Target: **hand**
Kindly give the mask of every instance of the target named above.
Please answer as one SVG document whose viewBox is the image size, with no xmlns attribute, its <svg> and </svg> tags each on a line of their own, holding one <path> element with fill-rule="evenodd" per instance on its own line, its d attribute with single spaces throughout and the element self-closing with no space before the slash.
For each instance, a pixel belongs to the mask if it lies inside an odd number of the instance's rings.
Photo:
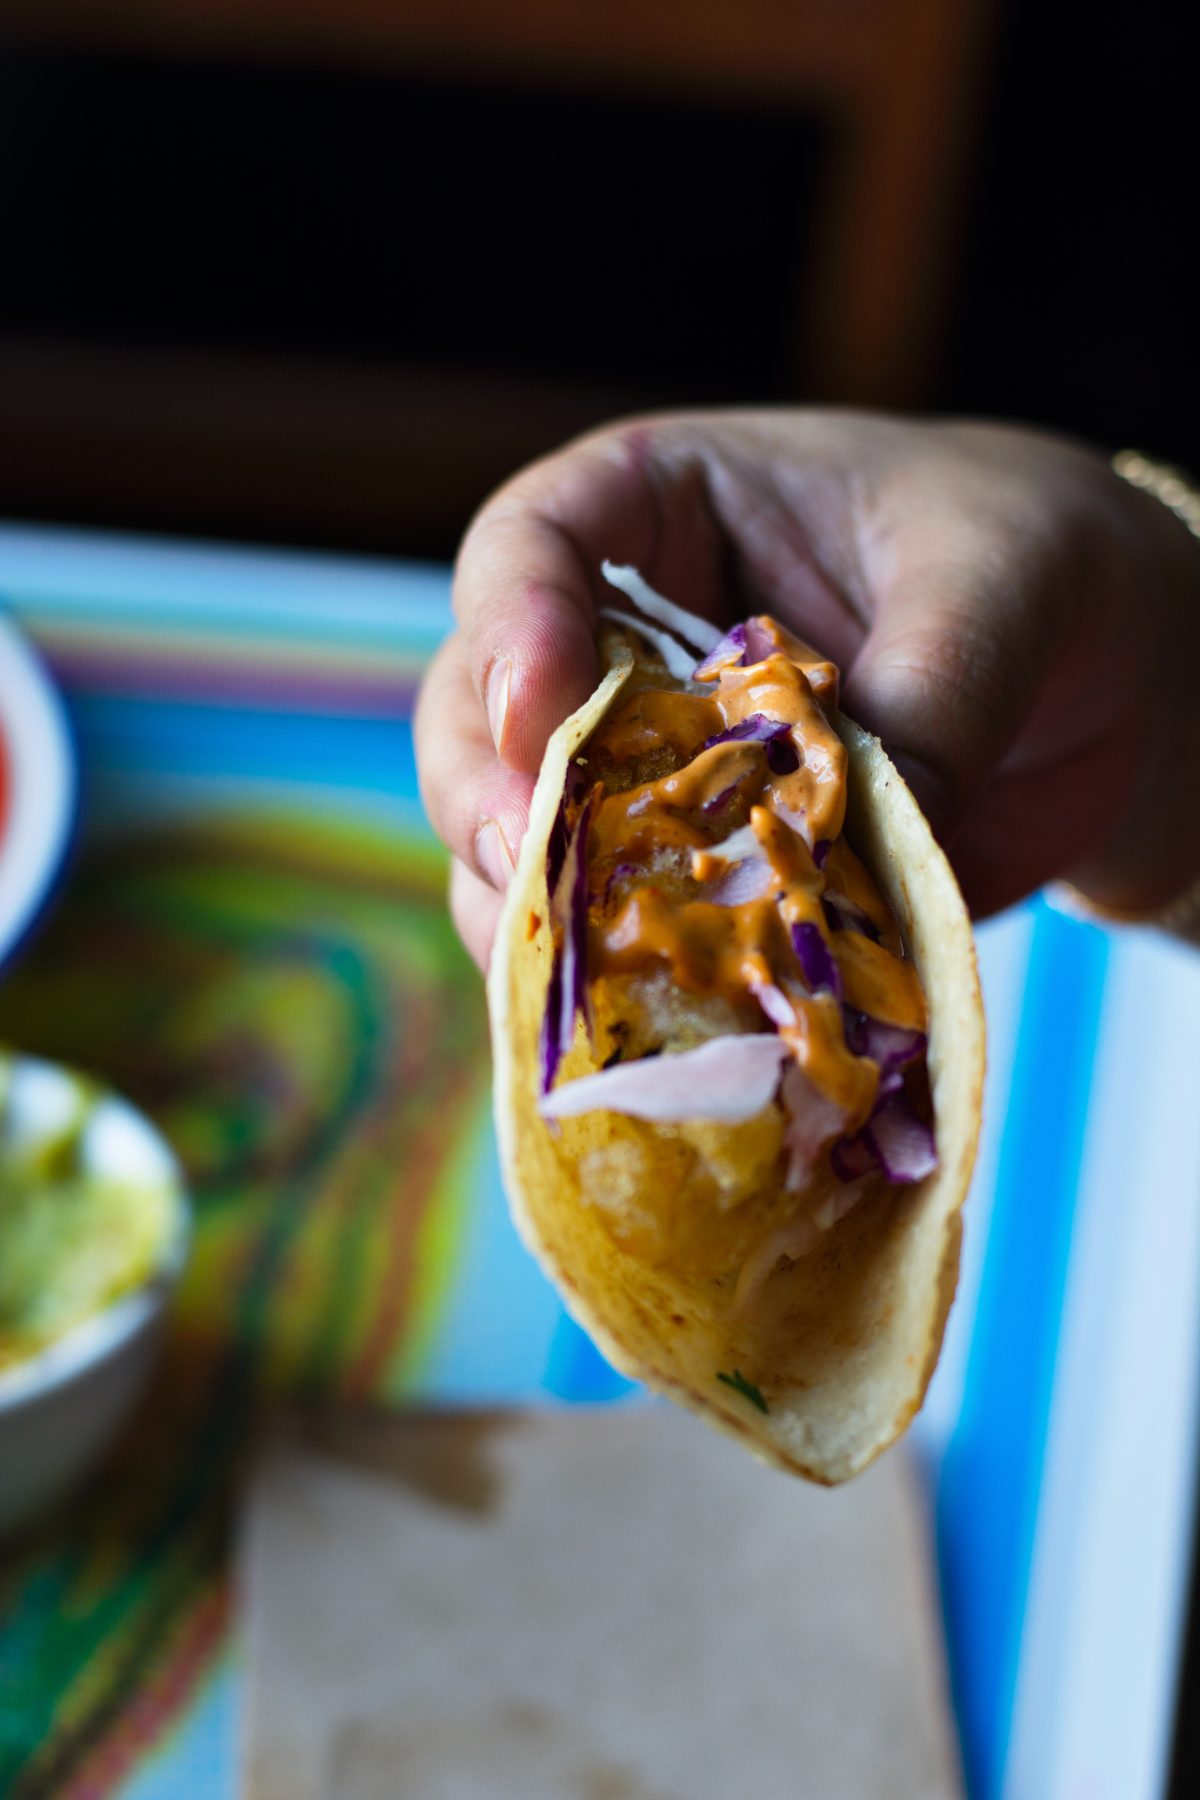
<svg viewBox="0 0 1200 1800">
<path fill-rule="evenodd" d="M 970 423 L 924 423 L 839 412 L 769 411 L 654 418 L 603 428 L 520 473 L 484 505 L 465 537 L 455 570 L 454 603 L 459 625 L 430 667 L 417 715 L 418 762 L 428 814 L 454 854 L 451 905 L 465 944 L 484 967 L 547 736 L 595 687 L 594 608 L 611 597 L 598 571 L 602 558 L 633 564 L 665 595 L 722 623 L 756 610 L 774 613 L 842 666 L 844 711 L 879 734 L 918 794 L 978 916 L 1001 908 L 1055 876 L 1066 876 L 1100 904 L 1139 910 L 1167 904 L 1200 870 L 1200 548 L 1159 503 L 1121 483 L 1093 451 L 1038 432 Z"/>
</svg>

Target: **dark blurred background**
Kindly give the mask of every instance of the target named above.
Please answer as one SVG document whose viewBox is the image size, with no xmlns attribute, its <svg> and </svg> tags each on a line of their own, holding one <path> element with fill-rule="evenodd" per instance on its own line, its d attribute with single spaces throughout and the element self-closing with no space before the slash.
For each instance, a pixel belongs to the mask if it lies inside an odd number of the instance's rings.
<svg viewBox="0 0 1200 1800">
<path fill-rule="evenodd" d="M 0 6 L 0 511 L 17 516 L 443 555 L 487 489 L 521 462 L 602 418 L 643 406 L 805 400 L 961 410 L 1034 420 L 1200 465 L 1192 228 L 1194 63 L 1184 51 L 1184 11 L 1156 0 L 1125 16 L 1015 0 L 619 0 L 602 8 L 543 0 L 8 0 Z"/>
</svg>

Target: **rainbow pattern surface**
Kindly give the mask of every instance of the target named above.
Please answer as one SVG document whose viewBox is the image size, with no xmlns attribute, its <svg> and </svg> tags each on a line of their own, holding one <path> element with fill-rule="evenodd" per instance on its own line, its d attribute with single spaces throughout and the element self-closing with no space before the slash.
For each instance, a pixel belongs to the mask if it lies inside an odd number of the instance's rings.
<svg viewBox="0 0 1200 1800">
<path fill-rule="evenodd" d="M 235 1792 L 230 1561 L 241 1457 L 265 1401 L 479 1404 L 619 1396 L 629 1391 L 571 1322 L 508 1226 L 492 1140 L 483 984 L 456 940 L 445 907 L 446 865 L 418 806 L 409 723 L 417 676 L 448 621 L 442 573 L 113 545 L 101 540 L 14 533 L 0 544 L 2 590 L 63 685 L 85 775 L 83 839 L 63 894 L 0 992 L 0 1037 L 102 1074 L 154 1117 L 182 1158 L 196 1210 L 195 1249 L 177 1303 L 168 1357 L 137 1426 L 90 1491 L 0 1566 L 0 1792 L 198 1794 Z"/>
</svg>

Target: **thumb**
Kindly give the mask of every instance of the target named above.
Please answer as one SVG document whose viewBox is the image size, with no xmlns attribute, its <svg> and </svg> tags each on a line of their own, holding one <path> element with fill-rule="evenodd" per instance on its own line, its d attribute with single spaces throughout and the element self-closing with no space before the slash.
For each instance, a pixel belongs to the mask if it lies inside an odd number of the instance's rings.
<svg viewBox="0 0 1200 1800">
<path fill-rule="evenodd" d="M 850 670 L 845 688 L 846 713 L 878 735 L 912 789 L 939 839 L 947 841 L 1019 735 L 1034 706 L 1045 658 L 1044 611 L 1018 594 L 1011 569 L 1006 581 L 1000 571 L 925 564 L 900 578 L 881 596 L 874 622 Z"/>
</svg>

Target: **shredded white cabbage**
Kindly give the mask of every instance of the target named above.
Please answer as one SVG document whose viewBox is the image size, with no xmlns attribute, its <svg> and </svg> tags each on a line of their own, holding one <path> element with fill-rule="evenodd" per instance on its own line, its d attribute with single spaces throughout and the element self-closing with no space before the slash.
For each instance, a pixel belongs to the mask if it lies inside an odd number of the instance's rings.
<svg viewBox="0 0 1200 1800">
<path fill-rule="evenodd" d="M 695 654 L 684 649 L 673 637 L 640 619 L 612 608 L 600 608 L 600 616 L 625 627 L 640 635 L 658 651 L 671 675 L 682 680 L 690 680 L 696 664 Z"/>
<path fill-rule="evenodd" d="M 714 625 L 670 601 L 651 588 L 636 568 L 604 560 L 601 571 L 609 583 L 627 596 L 642 613 L 666 626 L 698 650 L 707 654 L 721 641 L 724 634 Z"/>
</svg>

